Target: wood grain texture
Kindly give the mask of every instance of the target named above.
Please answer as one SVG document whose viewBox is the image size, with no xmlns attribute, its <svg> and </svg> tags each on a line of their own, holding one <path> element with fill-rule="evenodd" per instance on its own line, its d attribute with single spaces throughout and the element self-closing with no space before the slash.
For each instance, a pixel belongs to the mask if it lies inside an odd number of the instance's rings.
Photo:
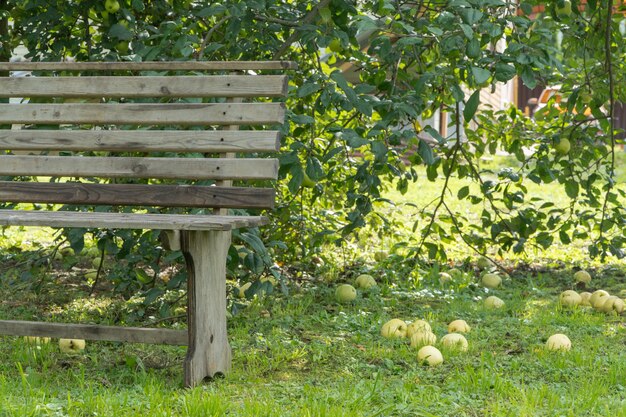
<svg viewBox="0 0 626 417">
<path fill-rule="evenodd" d="M 71 97 L 75 98 L 104 97 L 119 97 L 132 98 L 155 97 L 284 97 L 287 92 L 287 77 L 283 75 L 217 75 L 215 76 L 95 76 L 67 77 L 0 77 L 0 97 Z"/>
<path fill-rule="evenodd" d="M 83 104 L 0 104 L 0 123 L 27 124 L 118 124 L 179 125 L 233 125 L 283 124 L 285 116 L 284 105 L 280 103 L 207 104 L 185 103 L 159 104 L 155 103 L 135 104 L 101 104 L 85 103 Z"/>
<path fill-rule="evenodd" d="M 187 387 L 195 386 L 207 377 L 212 377 L 219 373 L 224 375 L 230 370 L 232 354 L 227 335 L 226 308 L 226 258 L 232 235 L 228 232 L 183 231 L 181 235 L 181 247 L 187 264 L 188 278 L 188 318 L 189 346 L 184 365 L 184 382 Z"/>
<path fill-rule="evenodd" d="M 268 224 L 268 218 L 261 216 L 226 216 L 179 214 L 114 213 L 96 212 L 55 211 L 0 210 L 0 225 L 9 226 L 38 226 L 61 227 L 108 228 L 131 229 L 182 230 L 229 230 L 246 227 L 256 227 Z"/>
<path fill-rule="evenodd" d="M 210 186 L 178 185 L 113 184 L 65 183 L 20 182 L 0 181 L 0 201 L 9 202 L 19 202 L 86 205 L 110 205 L 205 208 L 273 208 L 275 191 L 269 188 L 214 187 Z"/>
<path fill-rule="evenodd" d="M 138 343 L 152 343 L 184 346 L 188 344 L 188 332 L 181 330 L 154 328 L 125 327 L 79 324 L 53 323 L 7 320 L 0 320 L 0 334 L 5 335 L 84 339 L 88 340 L 99 340 Z"/>
<path fill-rule="evenodd" d="M 112 178 L 147 178 L 170 179 L 210 179 L 251 180 L 276 179 L 278 172 L 278 159 L 263 158 L 181 158 L 119 157 L 54 156 L 9 155 L 0 155 L 0 175 L 17 176 L 93 177 Z"/>
<path fill-rule="evenodd" d="M 145 71 L 226 71 L 259 70 L 277 70 L 294 69 L 298 68 L 297 62 L 289 61 L 148 61 L 144 62 L 9 62 L 0 62 L 0 71 L 32 71 L 41 70 L 64 71 Z"/>
<path fill-rule="evenodd" d="M 247 153 L 256 152 L 275 152 L 279 150 L 280 144 L 279 131 L 253 130 L 234 132 L 230 131 L 190 130 L 37 130 L 0 130 L 0 149 L 15 150 L 34 150 L 87 151 L 170 152 L 197 152 L 208 153 L 231 152 Z"/>
</svg>

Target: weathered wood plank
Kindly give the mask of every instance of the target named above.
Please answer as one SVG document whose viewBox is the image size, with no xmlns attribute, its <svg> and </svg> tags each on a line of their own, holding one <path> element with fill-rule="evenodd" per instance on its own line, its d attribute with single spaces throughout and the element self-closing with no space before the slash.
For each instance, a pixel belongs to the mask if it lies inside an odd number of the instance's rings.
<svg viewBox="0 0 626 417">
<path fill-rule="evenodd" d="M 178 179 L 258 180 L 263 179 L 276 179 L 278 172 L 278 160 L 271 158 L 198 158 L 104 157 L 62 156 L 0 155 L 0 175 L 17 176 L 95 177 L 112 178 L 145 178 Z"/>
<path fill-rule="evenodd" d="M 153 97 L 278 97 L 285 96 L 287 92 L 287 76 L 281 75 L 217 75 L 213 76 L 93 76 L 69 77 L 0 77 L 0 97 L 70 97 L 77 98 L 100 97 L 121 97 L 130 98 Z"/>
<path fill-rule="evenodd" d="M 190 387 L 198 384 L 206 377 L 213 377 L 216 373 L 226 374 L 231 368 L 231 350 L 227 335 L 226 308 L 226 258 L 232 235 L 228 232 L 183 231 L 181 235 L 181 248 L 186 260 L 188 275 L 188 314 L 189 346 L 184 366 L 185 386 Z"/>
<path fill-rule="evenodd" d="M 229 131 L 189 130 L 34 130 L 0 130 L 0 149 L 15 150 L 51 150 L 82 151 L 91 150 L 95 151 L 162 152 L 197 152 L 208 153 L 231 152 L 277 152 L 280 147 L 279 131 L 252 130 L 235 132 Z"/>
<path fill-rule="evenodd" d="M 157 207 L 238 208 L 272 208 L 274 203 L 275 190 L 270 188 L 213 187 L 209 186 L 179 185 L 112 184 L 23 182 L 0 181 L 0 201 L 9 202 L 47 203 L 55 204 L 153 206 Z"/>
<path fill-rule="evenodd" d="M 62 338 L 71 338 L 91 340 L 99 340 L 138 343 L 152 343 L 184 346 L 188 344 L 188 331 L 156 328 L 123 327 L 81 324 L 52 323 L 10 320 L 0 320 L 0 334 L 18 336 L 32 336 Z"/>
<path fill-rule="evenodd" d="M 228 71 L 257 70 L 277 70 L 294 69 L 298 68 L 297 62 L 289 61 L 148 61 L 146 62 L 14 62 L 0 63 L 0 71 L 30 71 L 41 70 L 64 71 L 96 71 L 100 70 L 107 71 L 201 71 L 207 70 Z"/>
<path fill-rule="evenodd" d="M 82 104 L 0 104 L 0 123 L 27 124 L 144 124 L 155 125 L 231 125 L 280 124 L 284 123 L 285 112 L 283 103 L 243 103 L 239 104 L 185 103 L 159 104 L 155 103 L 135 104 L 101 104 L 86 103 Z"/>
<path fill-rule="evenodd" d="M 11 226 L 38 226 L 61 227 L 108 228 L 134 229 L 181 230 L 228 230 L 246 227 L 256 227 L 268 224 L 268 218 L 261 216 L 227 216 L 205 215 L 177 214 L 114 213 L 98 212 L 52 211 L 0 210 L 0 225 Z"/>
</svg>

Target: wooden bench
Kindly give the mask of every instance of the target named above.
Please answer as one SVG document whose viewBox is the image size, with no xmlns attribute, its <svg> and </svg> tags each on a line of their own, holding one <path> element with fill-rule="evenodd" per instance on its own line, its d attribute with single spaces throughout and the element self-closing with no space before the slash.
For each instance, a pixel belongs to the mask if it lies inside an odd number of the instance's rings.
<svg viewBox="0 0 626 417">
<path fill-rule="evenodd" d="M 40 203 L 41 209 L 4 209 L 0 210 L 0 225 L 100 228 L 153 229 L 166 231 L 170 247 L 182 249 L 188 269 L 188 331 L 157 328 L 138 328 L 0 320 L 0 334 L 168 344 L 189 346 L 184 366 L 184 384 L 191 387 L 204 379 L 229 370 L 231 359 L 226 323 L 226 261 L 233 228 L 262 226 L 268 222 L 267 217 L 229 215 L 227 209 L 268 209 L 274 205 L 274 188 L 233 186 L 233 181 L 265 181 L 277 178 L 278 164 L 276 159 L 256 156 L 279 150 L 279 132 L 275 128 L 286 120 L 284 105 L 267 99 L 287 95 L 287 76 L 280 73 L 295 66 L 289 62 L 105 62 L 61 63 L 22 62 L 0 64 L 0 71 L 34 71 L 32 77 L 0 77 L 0 98 L 25 98 L 18 103 L 0 105 L 0 148 L 10 151 L 0 154 L 0 175 L 11 178 L 0 182 L 0 203 Z M 81 206 L 80 211 L 56 210 L 60 205 Z M 132 212 L 120 212 L 119 207 L 133 207 Z M 239 126 L 251 126 L 255 129 L 240 130 Z M 207 209 L 205 214 L 197 214 L 197 209 Z M 259 98 L 266 101 L 244 102 Z"/>
</svg>

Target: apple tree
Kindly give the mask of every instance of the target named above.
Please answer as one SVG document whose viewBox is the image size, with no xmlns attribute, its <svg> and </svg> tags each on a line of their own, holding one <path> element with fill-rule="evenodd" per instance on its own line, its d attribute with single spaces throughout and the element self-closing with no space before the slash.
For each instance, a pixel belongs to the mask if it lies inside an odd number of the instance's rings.
<svg viewBox="0 0 626 417">
<path fill-rule="evenodd" d="M 378 212 L 389 183 L 404 193 L 411 182 L 443 180 L 439 199 L 421 209 L 413 222 L 414 235 L 406 243 L 409 256 L 446 259 L 446 244 L 459 238 L 474 252 L 483 254 L 488 246 L 521 253 L 529 246 L 547 247 L 556 240 L 567 244 L 577 239 L 591 240 L 590 254 L 623 256 L 624 228 L 623 190 L 615 184 L 615 152 L 618 142 L 612 116 L 616 101 L 626 101 L 622 10 L 606 0 L 581 1 L 558 0 L 547 4 L 534 0 L 519 3 L 500 0 L 399 1 L 390 0 L 291 2 L 268 0 L 225 0 L 220 3 L 185 0 L 90 0 L 80 1 L 0 0 L 3 22 L 0 28 L 4 60 L 21 41 L 32 59 L 131 60 L 187 59 L 226 60 L 295 60 L 300 67 L 291 74 L 289 125 L 285 127 L 279 181 L 280 200 L 272 227 L 244 236 L 255 245 L 248 266 L 260 273 L 269 271 L 272 261 L 261 242 L 274 242 L 274 256 L 285 261 L 311 256 L 326 244 L 342 245 L 367 224 L 383 234 L 396 225 Z M 561 85 L 560 93 L 532 120 L 513 107 L 504 110 L 492 109 L 480 102 L 481 93 L 518 77 L 530 88 L 539 85 Z M 529 194 L 528 183 L 544 184 L 554 182 L 561 184 L 570 201 L 563 208 Z M 481 157 L 502 151 L 515 156 L 517 165 L 494 172 L 481 168 Z M 478 222 L 450 209 L 449 198 L 463 199 L 483 210 Z M 430 119 L 438 111 L 450 115 L 449 135 L 441 135 Z M 476 188 L 463 187 L 450 196 L 449 178 L 471 179 Z M 108 236 L 109 242 L 119 241 L 119 236 Z M 571 148 L 564 153 L 565 139 Z M 562 142 L 561 152 L 554 150 Z"/>
</svg>

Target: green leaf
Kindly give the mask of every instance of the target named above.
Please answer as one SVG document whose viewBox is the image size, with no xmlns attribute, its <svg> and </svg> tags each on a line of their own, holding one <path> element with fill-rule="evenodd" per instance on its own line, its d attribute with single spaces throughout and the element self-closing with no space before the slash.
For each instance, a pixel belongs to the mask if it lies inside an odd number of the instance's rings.
<svg viewBox="0 0 626 417">
<path fill-rule="evenodd" d="M 418 147 L 418 152 L 419 154 L 427 165 L 431 165 L 434 164 L 435 160 L 432 148 L 424 141 L 420 139 Z"/>
<path fill-rule="evenodd" d="M 487 81 L 491 75 L 491 72 L 485 69 L 478 67 L 472 66 L 471 69 L 472 74 L 476 83 L 481 84 Z"/>
<path fill-rule="evenodd" d="M 565 182 L 565 189 L 566 193 L 569 197 L 573 199 L 577 197 L 579 193 L 579 185 L 576 181 L 572 180 Z"/>
<path fill-rule="evenodd" d="M 431 135 L 438 143 L 444 143 L 445 139 L 443 138 L 439 132 L 429 125 L 428 125 L 424 127 L 424 131 Z"/>
<path fill-rule="evenodd" d="M 297 96 L 301 98 L 305 97 L 318 91 L 321 89 L 321 85 L 317 83 L 313 82 L 310 83 L 307 83 L 303 84 L 299 89 L 298 87 Z"/>
<path fill-rule="evenodd" d="M 525 67 L 522 71 L 521 76 L 523 82 L 525 86 L 531 89 L 535 88 L 537 84 L 534 73 L 530 67 Z"/>
<path fill-rule="evenodd" d="M 472 119 L 477 110 L 480 103 L 480 89 L 474 92 L 467 101 L 463 110 L 463 113 L 465 121 L 468 122 Z"/>
<path fill-rule="evenodd" d="M 470 26 L 465 24 L 461 24 L 459 25 L 465 36 L 469 39 L 474 39 L 474 32 Z"/>
<path fill-rule="evenodd" d="M 131 40 L 133 37 L 132 33 L 124 26 L 120 24 L 116 23 L 116 24 L 112 25 L 110 30 L 109 31 L 109 36 L 121 40 Z"/>
<path fill-rule="evenodd" d="M 481 20 L 484 15 L 481 11 L 471 8 L 464 8 L 459 11 L 459 14 L 464 22 L 469 25 L 472 25 Z"/>
<path fill-rule="evenodd" d="M 497 63 L 495 66 L 495 76 L 496 80 L 503 82 L 509 81 L 511 79 L 516 75 L 516 70 L 514 66 L 508 64 L 502 63 Z"/>
<path fill-rule="evenodd" d="M 465 186 L 461 188 L 460 188 L 458 192 L 457 193 L 457 197 L 459 200 L 463 199 L 469 195 L 469 186 Z"/>
</svg>

